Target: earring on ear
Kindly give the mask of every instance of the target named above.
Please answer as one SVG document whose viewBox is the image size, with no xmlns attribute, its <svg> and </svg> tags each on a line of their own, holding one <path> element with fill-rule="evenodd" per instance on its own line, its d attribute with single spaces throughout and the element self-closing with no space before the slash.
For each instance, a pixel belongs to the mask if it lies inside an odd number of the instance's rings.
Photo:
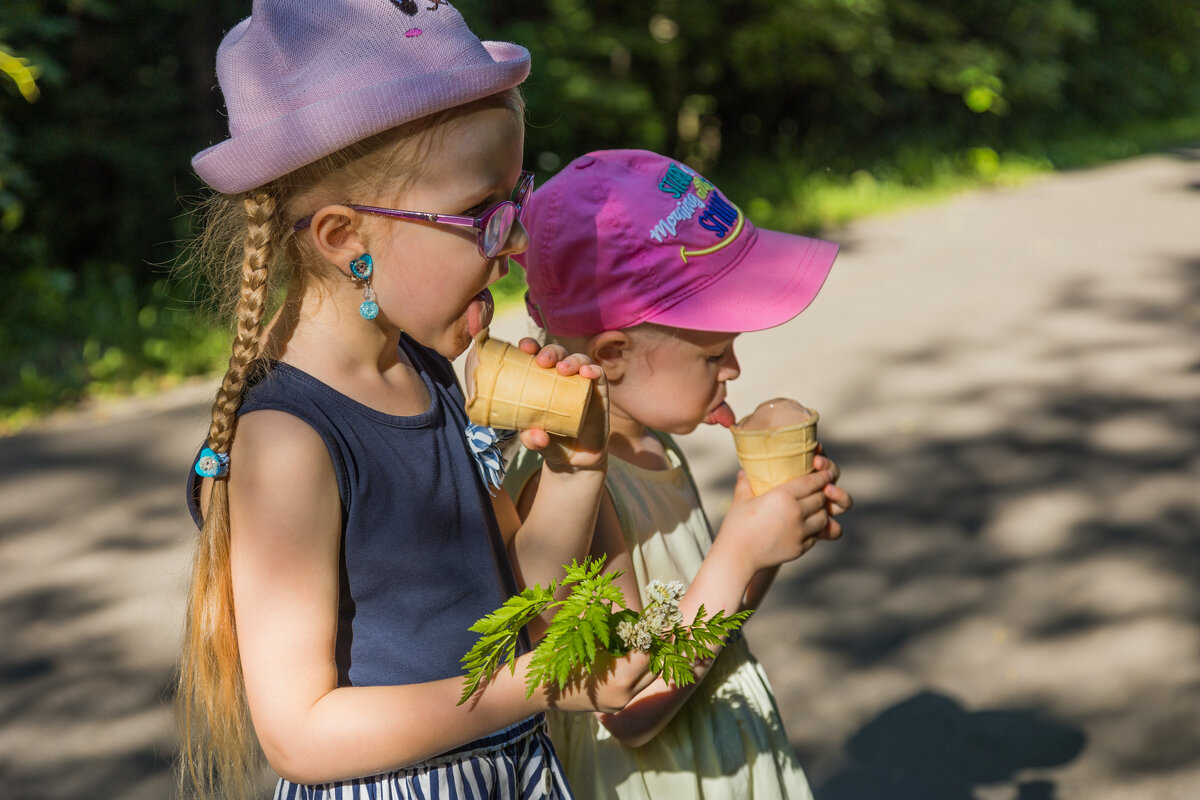
<svg viewBox="0 0 1200 800">
<path fill-rule="evenodd" d="M 354 280 L 364 284 L 364 298 L 359 310 L 360 316 L 368 321 L 376 318 L 379 312 L 379 306 L 375 299 L 375 293 L 371 284 L 373 273 L 373 260 L 369 253 L 365 253 L 350 262 L 349 268 Z"/>
</svg>

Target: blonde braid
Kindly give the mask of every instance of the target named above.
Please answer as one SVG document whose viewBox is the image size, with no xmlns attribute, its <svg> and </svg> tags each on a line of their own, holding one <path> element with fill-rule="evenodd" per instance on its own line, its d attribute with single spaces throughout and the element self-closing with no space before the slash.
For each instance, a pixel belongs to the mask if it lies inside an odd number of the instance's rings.
<svg viewBox="0 0 1200 800">
<path fill-rule="evenodd" d="M 245 198 L 248 229 L 244 247 L 243 276 L 237 312 L 237 327 L 228 368 L 214 402 L 208 443 L 216 453 L 227 453 L 233 437 L 233 428 L 246 380 L 262 351 L 262 325 L 267 302 L 268 268 L 274 254 L 273 230 L 276 202 L 269 194 L 260 193 Z"/>
<path fill-rule="evenodd" d="M 183 745 L 181 780 L 190 784 L 200 797 L 243 798 L 252 795 L 260 756 L 246 704 L 236 633 L 230 561 L 230 523 L 227 480 L 215 480 L 194 558 L 177 698 Z M 263 323 L 267 301 L 269 268 L 275 258 L 276 200 L 264 191 L 245 198 L 247 229 L 244 248 L 241 292 L 237 308 L 237 328 L 228 368 L 214 401 L 208 444 L 216 453 L 229 453 L 244 388 L 263 350 Z"/>
</svg>

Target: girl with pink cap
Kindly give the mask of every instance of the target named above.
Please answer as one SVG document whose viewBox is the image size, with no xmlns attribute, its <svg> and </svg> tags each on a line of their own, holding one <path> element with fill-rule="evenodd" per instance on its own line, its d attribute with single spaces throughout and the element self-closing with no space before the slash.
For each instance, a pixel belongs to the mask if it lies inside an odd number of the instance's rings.
<svg viewBox="0 0 1200 800">
<path fill-rule="evenodd" d="M 452 6 L 435 0 L 255 0 L 251 15 L 226 34 L 217 55 L 217 73 L 228 111 L 230 137 L 196 155 L 193 167 L 214 190 L 195 260 L 209 261 L 217 281 L 229 274 L 238 325 L 230 362 L 214 403 L 207 439 L 189 479 L 189 505 L 201 529 L 197 540 L 178 690 L 183 739 L 183 780 L 202 796 L 245 797 L 255 792 L 259 747 L 279 776 L 276 798 L 409 797 L 497 798 L 571 797 L 545 730 L 544 709 L 617 711 L 648 681 L 646 659 L 618 659 L 605 675 L 566 692 L 526 697 L 523 670 L 501 671 L 468 704 L 457 705 L 462 684 L 459 658 L 474 642 L 468 626 L 529 582 L 547 583 L 587 549 L 605 476 L 607 433 L 606 386 L 601 368 L 559 346 L 521 345 L 545 368 L 592 378 L 598 400 L 578 439 L 555 439 L 539 429 L 520 433 L 523 444 L 546 454 L 543 494 L 522 523 L 506 495 L 495 493 L 496 434 L 469 424 L 450 363 L 491 319 L 490 285 L 507 271 L 507 259 L 528 245 L 520 218 L 533 180 L 521 170 L 524 120 L 516 87 L 529 72 L 529 54 L 516 44 L 478 41 Z M 285 277 L 288 288 L 273 316 L 271 309 Z"/>
<path fill-rule="evenodd" d="M 825 455 L 814 457 L 814 471 L 755 498 L 744 475 L 739 475 L 732 505 L 715 539 L 686 463 L 670 435 L 688 433 L 703 422 L 733 425 L 733 412 L 725 402 L 725 384 L 740 374 L 733 343 L 739 333 L 781 325 L 802 311 L 818 293 L 838 250 L 829 242 L 756 228 L 719 189 L 685 165 L 643 150 L 595 152 L 575 160 L 534 194 L 525 217 L 533 240 L 519 259 L 528 271 L 527 310 L 553 341 L 587 354 L 606 369 L 610 390 L 610 466 L 590 552 L 625 574 L 618 580 L 633 608 L 645 606 L 649 581 L 679 581 L 688 586 L 679 608 L 687 620 L 700 608 L 730 613 L 759 605 L 780 564 L 804 554 L 818 539 L 842 535 L 837 516 L 852 506 L 851 496 L 837 485 L 839 470 Z M 618 713 L 551 715 L 551 732 L 575 792 L 597 800 L 811 798 L 810 789 L 782 725 L 770 684 L 739 633 L 733 634 L 713 662 L 696 666 L 697 683 L 680 688 L 658 679 Z M 504 483 L 523 513 L 542 497 L 541 456 L 524 449 L 510 467 Z"/>
</svg>

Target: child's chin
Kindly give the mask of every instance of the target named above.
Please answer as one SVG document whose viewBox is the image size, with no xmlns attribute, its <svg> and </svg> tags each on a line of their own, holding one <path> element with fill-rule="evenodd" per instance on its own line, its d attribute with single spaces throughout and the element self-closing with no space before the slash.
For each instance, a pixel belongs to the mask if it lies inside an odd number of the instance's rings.
<svg viewBox="0 0 1200 800">
<path fill-rule="evenodd" d="M 451 361 L 455 359 L 468 349 L 472 342 L 471 337 L 463 330 L 444 331 L 439 335 L 422 337 L 410 330 L 408 335 L 423 346 L 431 349 Z"/>
<path fill-rule="evenodd" d="M 471 338 L 467 337 L 464 342 L 458 336 L 450 347 L 439 347 L 435 349 L 449 360 L 453 361 L 463 354 L 470 346 L 472 342 Z"/>
</svg>

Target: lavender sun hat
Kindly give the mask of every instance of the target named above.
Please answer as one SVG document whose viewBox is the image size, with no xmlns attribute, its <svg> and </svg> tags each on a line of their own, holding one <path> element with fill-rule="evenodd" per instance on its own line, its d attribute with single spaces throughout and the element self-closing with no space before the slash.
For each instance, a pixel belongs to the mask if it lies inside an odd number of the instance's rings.
<svg viewBox="0 0 1200 800">
<path fill-rule="evenodd" d="M 191 163 L 201 178 L 218 192 L 238 193 L 257 187 L 359 140 L 400 124 L 519 85 L 529 73 L 530 59 L 527 49 L 512 43 L 479 41 L 458 12 L 444 0 L 254 0 L 251 14 L 225 35 L 217 53 L 217 75 L 228 113 L 230 137 L 196 154 Z"/>
</svg>

